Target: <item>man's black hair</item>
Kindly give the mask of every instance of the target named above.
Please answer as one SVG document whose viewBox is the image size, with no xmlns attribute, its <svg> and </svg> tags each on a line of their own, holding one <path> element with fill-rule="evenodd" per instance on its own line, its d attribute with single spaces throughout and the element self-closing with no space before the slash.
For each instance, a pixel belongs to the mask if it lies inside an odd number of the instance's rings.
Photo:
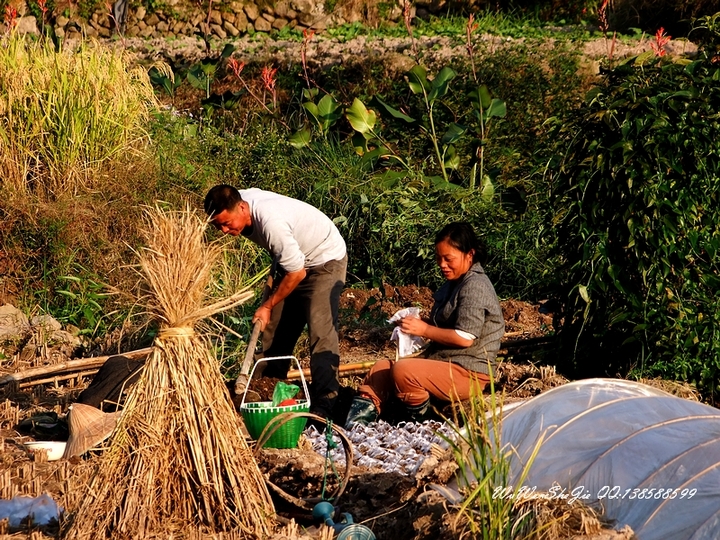
<svg viewBox="0 0 720 540">
<path fill-rule="evenodd" d="M 476 235 L 472 226 L 466 222 L 454 222 L 447 225 L 435 235 L 435 245 L 445 240 L 453 247 L 464 253 L 468 253 L 472 250 L 474 251 L 473 262 L 479 262 L 485 265 L 486 257 L 486 250 L 484 244 L 480 242 Z"/>
<path fill-rule="evenodd" d="M 226 210 L 232 211 L 243 200 L 239 192 L 235 187 L 225 184 L 215 186 L 208 191 L 204 201 L 204 210 L 207 215 L 211 216 L 215 216 Z"/>
</svg>

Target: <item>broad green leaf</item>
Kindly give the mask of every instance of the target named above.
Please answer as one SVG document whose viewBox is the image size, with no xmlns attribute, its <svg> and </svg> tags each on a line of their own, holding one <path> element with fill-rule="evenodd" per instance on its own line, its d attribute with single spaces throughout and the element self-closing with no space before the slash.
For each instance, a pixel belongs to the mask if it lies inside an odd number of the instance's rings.
<svg viewBox="0 0 720 540">
<path fill-rule="evenodd" d="M 302 94 L 304 99 L 308 100 L 309 101 L 313 101 L 316 96 L 317 96 L 319 92 L 319 88 L 312 88 L 310 89 L 303 89 Z"/>
<path fill-rule="evenodd" d="M 444 165 L 446 169 L 457 170 L 460 164 L 460 158 L 457 154 L 454 145 L 449 145 L 444 156 Z"/>
<path fill-rule="evenodd" d="M 421 94 L 430 90 L 430 84 L 427 78 L 426 69 L 419 65 L 416 65 L 407 72 L 407 74 L 409 87 L 414 94 Z"/>
<path fill-rule="evenodd" d="M 298 148 L 302 148 L 306 146 L 310 143 L 311 139 L 311 133 L 310 128 L 306 126 L 301 129 L 297 131 L 289 138 L 289 142 L 293 147 Z"/>
<path fill-rule="evenodd" d="M 578 285 L 578 291 L 582 299 L 588 304 L 590 303 L 590 297 L 586 286 L 582 285 Z"/>
<path fill-rule="evenodd" d="M 362 102 L 357 98 L 355 98 L 351 106 L 346 111 L 346 116 L 352 127 L 357 131 L 361 133 L 366 133 L 372 130 L 376 122 L 376 115 L 374 111 L 368 110 Z"/>
<path fill-rule="evenodd" d="M 486 118 L 490 118 L 494 117 L 498 118 L 502 118 L 506 116 L 506 106 L 505 102 L 499 99 L 495 98 L 491 100 L 490 104 L 485 113 Z"/>
<path fill-rule="evenodd" d="M 447 94 L 450 80 L 455 77 L 455 72 L 449 68 L 444 67 L 435 79 L 434 78 L 431 84 L 431 90 L 428 95 L 428 101 L 433 102 L 437 99 L 444 97 Z"/>
<path fill-rule="evenodd" d="M 365 153 L 362 157 L 361 162 L 362 165 L 366 165 L 373 164 L 384 155 L 384 148 L 377 148 Z"/>
<path fill-rule="evenodd" d="M 634 61 L 634 65 L 638 66 L 642 66 L 655 60 L 656 58 L 654 51 L 650 50 L 637 56 Z"/>
<path fill-rule="evenodd" d="M 495 190 L 492 181 L 488 175 L 484 175 L 481 188 L 481 196 L 486 202 L 490 202 L 494 195 Z"/>
<path fill-rule="evenodd" d="M 432 88 L 438 88 L 442 86 L 446 86 L 449 81 L 453 79 L 456 75 L 455 71 L 448 67 L 443 67 L 436 77 L 433 79 L 431 84 Z"/>
<path fill-rule="evenodd" d="M 228 43 L 229 44 L 226 44 L 222 51 L 221 56 L 223 58 L 227 58 L 231 56 L 232 54 L 236 49 L 232 44 Z"/>
<path fill-rule="evenodd" d="M 483 109 L 487 109 L 491 103 L 491 96 L 489 90 L 486 85 L 483 85 L 478 88 L 477 92 L 478 100 Z"/>
<path fill-rule="evenodd" d="M 326 94 L 319 100 L 317 108 L 320 117 L 329 117 L 334 114 L 341 105 L 334 99 L 332 95 Z"/>
<path fill-rule="evenodd" d="M 441 144 L 446 145 L 451 144 L 459 140 L 466 131 L 468 127 L 455 123 L 451 123 L 448 129 L 441 139 Z"/>
<path fill-rule="evenodd" d="M 318 107 L 315 103 L 311 102 L 304 102 L 303 106 L 317 124 L 321 124 L 320 115 Z"/>
<path fill-rule="evenodd" d="M 392 107 L 386 103 L 376 95 L 373 99 L 373 103 L 380 107 L 380 108 L 393 117 L 397 119 L 402 120 L 409 124 L 413 124 L 417 122 L 414 118 L 412 118 L 398 110 Z"/>
<path fill-rule="evenodd" d="M 187 73 L 186 78 L 190 84 L 192 86 L 197 89 L 205 90 L 206 86 L 207 77 L 203 71 L 198 68 L 196 69 L 192 69 Z"/>
<path fill-rule="evenodd" d="M 352 144 L 357 154 L 362 156 L 369 150 L 367 145 L 368 139 L 362 134 L 357 132 L 353 134 L 351 140 Z"/>
</svg>

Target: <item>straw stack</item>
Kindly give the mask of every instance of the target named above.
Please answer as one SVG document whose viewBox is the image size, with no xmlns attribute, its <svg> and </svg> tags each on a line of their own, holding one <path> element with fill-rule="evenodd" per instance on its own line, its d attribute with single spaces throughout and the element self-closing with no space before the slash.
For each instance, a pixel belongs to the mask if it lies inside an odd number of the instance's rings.
<svg viewBox="0 0 720 540">
<path fill-rule="evenodd" d="M 160 329 L 142 375 L 130 394 L 109 447 L 99 459 L 97 472 L 87 488 L 87 498 L 69 516 L 62 533 L 65 538 L 176 538 L 222 532 L 251 538 L 268 537 L 272 529 L 273 505 L 260 471 L 239 429 L 239 419 L 233 409 L 217 363 L 210 352 L 208 344 L 194 329 L 202 319 L 245 302 L 253 296 L 246 290 L 211 305 L 204 305 L 213 265 L 222 253 L 221 245 L 204 243 L 206 222 L 191 210 L 172 212 L 154 208 L 146 213 L 145 233 L 147 246 L 139 255 L 149 311 L 160 323 Z"/>
</svg>

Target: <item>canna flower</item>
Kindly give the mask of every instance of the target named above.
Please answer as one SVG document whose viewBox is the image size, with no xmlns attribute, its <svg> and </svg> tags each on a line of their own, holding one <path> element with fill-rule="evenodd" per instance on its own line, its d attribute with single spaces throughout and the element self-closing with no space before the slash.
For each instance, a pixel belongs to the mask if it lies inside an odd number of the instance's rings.
<svg viewBox="0 0 720 540">
<path fill-rule="evenodd" d="M 11 5 L 7 4 L 5 7 L 5 11 L 4 20 L 5 24 L 7 25 L 8 31 L 14 30 L 18 23 L 17 19 L 18 15 L 17 9 Z"/>
<path fill-rule="evenodd" d="M 261 74 L 261 78 L 266 90 L 267 90 L 273 93 L 275 92 L 276 76 L 278 69 L 266 66 L 262 68 Z"/>
<path fill-rule="evenodd" d="M 48 10 L 47 5 L 47 0 L 38 0 L 38 5 L 41 11 L 43 20 L 44 21 Z"/>
<path fill-rule="evenodd" d="M 671 36 L 665 35 L 665 29 L 662 27 L 657 30 L 655 37 L 655 42 L 650 43 L 651 47 L 655 53 L 656 56 L 660 57 L 664 56 L 666 52 L 664 48 L 667 43 L 671 40 Z"/>
<path fill-rule="evenodd" d="M 245 66 L 245 62 L 238 62 L 238 60 L 232 57 L 228 62 L 229 66 L 237 78 L 240 79 L 240 75 L 243 70 Z"/>
<path fill-rule="evenodd" d="M 603 0 L 603 1 L 598 11 L 599 26 L 601 31 L 606 34 L 609 28 L 609 25 L 607 17 L 607 11 L 609 0 Z"/>
</svg>

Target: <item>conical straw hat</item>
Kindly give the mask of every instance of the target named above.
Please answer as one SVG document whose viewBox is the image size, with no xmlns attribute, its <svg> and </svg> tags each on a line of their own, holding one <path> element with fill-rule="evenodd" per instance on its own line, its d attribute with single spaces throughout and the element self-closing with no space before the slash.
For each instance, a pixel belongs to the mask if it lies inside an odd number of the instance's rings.
<svg viewBox="0 0 720 540">
<path fill-rule="evenodd" d="M 68 410 L 69 437 L 63 457 L 67 459 L 74 456 L 80 456 L 110 436 L 114 430 L 120 417 L 121 411 L 106 413 L 95 407 L 75 402 Z"/>
</svg>

